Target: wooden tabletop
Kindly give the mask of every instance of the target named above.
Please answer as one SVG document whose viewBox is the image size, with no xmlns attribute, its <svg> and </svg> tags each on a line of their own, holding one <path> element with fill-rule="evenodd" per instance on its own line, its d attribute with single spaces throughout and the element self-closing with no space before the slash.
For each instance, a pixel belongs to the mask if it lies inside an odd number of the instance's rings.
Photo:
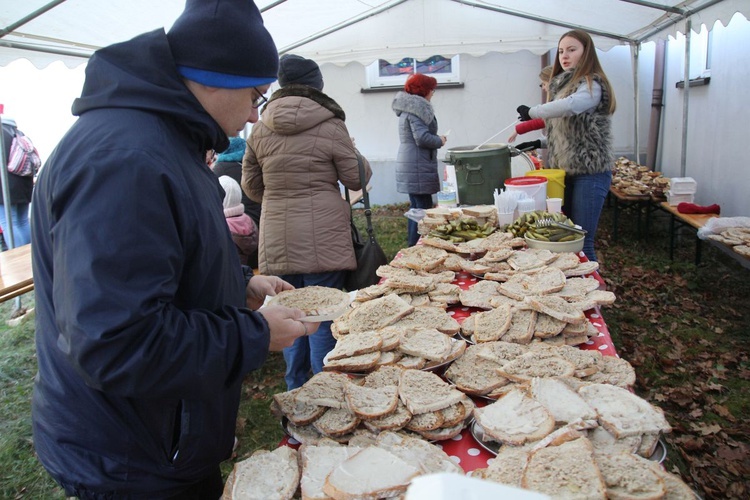
<svg viewBox="0 0 750 500">
<path fill-rule="evenodd" d="M 677 210 L 677 206 L 673 206 L 666 202 L 661 202 L 660 204 L 661 208 L 677 217 L 694 228 L 699 229 L 710 219 L 719 216 L 716 214 L 691 214 L 681 213 Z"/>
<path fill-rule="evenodd" d="M 0 252 L 0 303 L 33 290 L 34 286 L 32 273 L 30 243 L 19 247 L 2 252 Z"/>
</svg>

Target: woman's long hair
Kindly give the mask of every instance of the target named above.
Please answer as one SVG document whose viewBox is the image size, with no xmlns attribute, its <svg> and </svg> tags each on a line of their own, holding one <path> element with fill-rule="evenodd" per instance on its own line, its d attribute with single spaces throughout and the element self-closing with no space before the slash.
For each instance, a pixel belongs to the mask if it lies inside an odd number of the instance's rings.
<svg viewBox="0 0 750 500">
<path fill-rule="evenodd" d="M 567 32 L 561 36 L 558 42 L 558 49 L 563 38 L 570 37 L 579 41 L 583 46 L 583 53 L 577 65 L 573 70 L 573 74 L 568 85 L 573 85 L 585 77 L 590 90 L 592 85 L 592 75 L 596 74 L 608 88 L 610 97 L 609 114 L 613 114 L 616 108 L 616 103 L 614 91 L 602 68 L 597 56 L 593 40 L 589 34 L 585 31 L 576 29 Z M 564 71 L 560 63 L 559 54 L 554 61 L 552 76 L 556 76 Z"/>
</svg>

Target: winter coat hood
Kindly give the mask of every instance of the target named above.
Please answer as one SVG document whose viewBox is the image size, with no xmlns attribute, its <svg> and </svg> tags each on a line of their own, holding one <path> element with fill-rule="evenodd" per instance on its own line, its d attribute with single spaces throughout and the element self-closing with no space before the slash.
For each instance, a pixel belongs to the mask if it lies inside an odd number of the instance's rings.
<svg viewBox="0 0 750 500">
<path fill-rule="evenodd" d="M 263 124 L 271 129 L 275 133 L 282 135 L 295 135 L 315 127 L 332 118 L 337 118 L 345 122 L 345 114 L 342 108 L 332 99 L 324 93 L 306 85 L 291 84 L 274 92 L 263 110 L 262 115 Z"/>
<path fill-rule="evenodd" d="M 392 108 L 398 117 L 404 112 L 410 113 L 416 116 L 426 124 L 430 124 L 435 117 L 434 110 L 432 104 L 423 97 L 416 95 L 410 94 L 404 91 L 399 91 L 394 98 L 392 102 Z"/>
</svg>

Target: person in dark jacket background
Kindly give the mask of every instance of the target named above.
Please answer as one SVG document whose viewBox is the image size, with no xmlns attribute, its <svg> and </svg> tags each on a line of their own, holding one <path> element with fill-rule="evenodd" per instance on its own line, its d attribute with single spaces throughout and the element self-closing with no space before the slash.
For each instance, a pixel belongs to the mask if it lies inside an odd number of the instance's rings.
<svg viewBox="0 0 750 500">
<path fill-rule="evenodd" d="M 438 126 L 431 100 L 437 86 L 436 78 L 417 73 L 410 76 L 405 83 L 404 91 L 398 91 L 392 103 L 392 108 L 399 118 L 398 130 L 400 143 L 397 158 L 396 172 L 397 192 L 408 193 L 411 209 L 425 209 L 433 207 L 432 195 L 440 190 L 440 177 L 437 170 L 437 150 L 446 143 L 446 136 L 437 134 Z M 408 225 L 408 246 L 414 246 L 419 238 L 417 223 L 409 218 Z"/>
<path fill-rule="evenodd" d="M 246 140 L 238 136 L 229 138 L 229 147 L 217 156 L 216 161 L 211 168 L 218 177 L 225 175 L 230 177 L 240 184 L 242 176 L 242 160 L 245 153 L 246 145 Z M 255 226 L 256 239 L 259 231 L 261 211 L 261 204 L 251 200 L 241 189 L 241 201 L 244 207 L 244 213 L 249 216 Z M 253 268 L 258 268 L 258 263 L 257 240 L 256 241 L 255 250 L 252 254 L 248 256 L 246 264 Z"/>
<path fill-rule="evenodd" d="M 21 176 L 8 172 L 8 189 L 10 196 L 12 230 L 14 247 L 22 246 L 31 242 L 29 218 L 29 206 L 31 202 L 33 189 L 33 176 Z M 7 165 L 13 138 L 18 132 L 16 123 L 12 118 L 2 117 L 2 134 L 3 148 Z M 2 191 L 0 189 L 0 226 L 3 230 L 3 237 L 8 247 L 10 247 L 8 224 L 5 211 L 5 202 Z"/>
<path fill-rule="evenodd" d="M 241 267 L 224 215 L 219 180 L 204 162 L 207 149 L 226 150 L 229 138 L 257 119 L 262 95 L 276 78 L 279 55 L 254 3 L 247 0 L 187 0 L 185 9 L 167 34 L 162 28 L 98 50 L 88 62 L 83 90 L 71 109 L 79 117 L 55 149 L 40 174 L 33 198 L 32 256 L 36 298 L 36 341 L 38 368 L 32 399 L 33 438 L 38 459 L 69 496 L 90 499 L 219 499 L 223 489 L 220 462 L 231 457 L 243 378 L 263 364 L 270 350 L 279 351 L 319 325 L 300 322 L 304 312 L 283 307 L 260 307 L 265 297 L 293 287 L 277 277 L 256 276 Z"/>
</svg>

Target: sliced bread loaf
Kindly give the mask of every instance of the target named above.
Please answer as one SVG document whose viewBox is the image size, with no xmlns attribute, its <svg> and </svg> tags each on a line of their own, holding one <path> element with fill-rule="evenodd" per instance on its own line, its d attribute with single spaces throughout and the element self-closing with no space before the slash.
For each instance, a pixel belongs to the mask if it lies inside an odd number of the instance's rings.
<svg viewBox="0 0 750 500">
<path fill-rule="evenodd" d="M 473 339 L 476 343 L 495 341 L 499 340 L 508 330 L 510 326 L 513 312 L 510 306 L 506 304 L 500 306 L 495 309 L 475 314 Z"/>
<path fill-rule="evenodd" d="M 333 408 L 346 408 L 347 406 L 344 395 L 344 386 L 349 380 L 347 376 L 341 373 L 329 372 L 321 372 L 316 374 L 301 387 L 295 398 L 295 401 L 302 404 L 323 406 Z"/>
<path fill-rule="evenodd" d="M 424 329 L 408 331 L 404 333 L 400 341 L 399 350 L 408 355 L 420 357 L 433 361 L 442 361 L 446 359 L 451 352 L 452 345 L 451 340 L 448 336 L 433 328 L 429 329 Z"/>
<path fill-rule="evenodd" d="M 326 478 L 336 466 L 363 449 L 355 446 L 333 446 L 329 445 L 325 446 L 303 444 L 299 449 L 299 455 L 302 468 L 302 474 L 300 484 L 302 498 L 306 500 L 326 500 L 331 498 L 322 491 Z"/>
<path fill-rule="evenodd" d="M 671 432 L 671 427 L 667 421 L 662 410 L 626 389 L 608 384 L 591 384 L 581 387 L 578 391 L 585 401 L 598 412 L 600 424 L 616 437 L 639 436 L 645 433 L 654 434 Z"/>
<path fill-rule="evenodd" d="M 296 401 L 296 395 L 302 388 L 298 388 L 293 390 L 273 395 L 273 399 L 282 414 L 286 417 L 293 423 L 297 425 L 306 425 L 311 423 L 321 416 L 325 411 L 327 407 Z"/>
<path fill-rule="evenodd" d="M 336 342 L 334 349 L 329 352 L 327 356 L 327 360 L 336 360 L 373 352 L 380 351 L 383 341 L 381 335 L 376 331 L 365 331 L 347 335 Z"/>
<path fill-rule="evenodd" d="M 560 357 L 541 354 L 535 351 L 531 351 L 510 361 L 497 370 L 498 374 L 515 382 L 530 382 L 532 378 L 537 377 L 573 376 L 575 370 L 574 365 L 568 361 Z"/>
<path fill-rule="evenodd" d="M 595 455 L 596 462 L 601 472 L 606 485 L 608 498 L 614 500 L 655 500 L 662 499 L 666 493 L 664 482 L 653 470 L 650 461 L 632 454 L 622 453 L 620 454 L 599 454 Z"/>
<path fill-rule="evenodd" d="M 533 378 L 530 384 L 532 397 L 541 404 L 554 416 L 556 423 L 569 423 L 577 420 L 592 421 L 596 421 L 598 415 L 594 409 L 577 393 L 564 383 L 554 378 Z"/>
<path fill-rule="evenodd" d="M 556 296 L 527 296 L 524 300 L 530 307 L 538 312 L 544 313 L 557 319 L 568 323 L 572 323 L 576 324 L 585 322 L 586 318 L 582 310 L 569 303 L 563 298 Z"/>
</svg>

